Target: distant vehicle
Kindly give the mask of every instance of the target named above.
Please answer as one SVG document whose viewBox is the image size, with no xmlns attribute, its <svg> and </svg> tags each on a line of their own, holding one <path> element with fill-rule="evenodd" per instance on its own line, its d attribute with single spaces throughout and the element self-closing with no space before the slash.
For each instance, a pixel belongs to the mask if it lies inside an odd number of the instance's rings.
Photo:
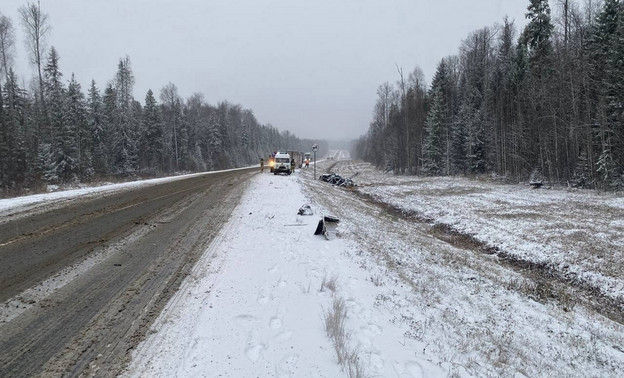
<svg viewBox="0 0 624 378">
<path fill-rule="evenodd" d="M 304 160 L 310 160 L 311 158 L 311 154 L 310 152 L 306 152 L 304 155 Z"/>
<path fill-rule="evenodd" d="M 299 151 L 289 150 L 286 152 L 292 157 L 290 158 L 295 160 L 295 166 L 301 168 L 304 162 L 303 153 Z"/>
<path fill-rule="evenodd" d="M 291 172 L 291 158 L 288 153 L 284 153 L 278 152 L 275 156 L 274 168 L 272 172 L 276 175 L 279 173 L 285 173 L 290 176 Z"/>
</svg>

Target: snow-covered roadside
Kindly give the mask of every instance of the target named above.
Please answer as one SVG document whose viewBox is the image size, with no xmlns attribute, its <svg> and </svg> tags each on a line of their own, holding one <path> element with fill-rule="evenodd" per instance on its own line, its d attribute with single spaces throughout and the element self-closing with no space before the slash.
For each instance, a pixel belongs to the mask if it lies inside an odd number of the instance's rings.
<svg viewBox="0 0 624 378">
<path fill-rule="evenodd" d="M 366 358 L 360 358 L 365 368 L 372 363 L 376 375 L 384 376 L 431 377 L 447 375 L 448 368 L 434 357 L 416 356 L 413 349 L 401 346 L 404 331 L 401 326 L 393 327 L 386 323 L 387 314 L 380 317 L 374 306 L 376 287 L 368 278 L 368 272 L 359 268 L 350 251 L 354 247 L 340 238 L 329 241 L 313 234 L 322 209 L 316 208 L 315 216 L 299 216 L 296 211 L 307 202 L 296 174 L 292 176 L 257 175 L 234 213 L 231 220 L 208 250 L 196 269 L 153 326 L 153 333 L 133 354 L 133 359 L 126 376 L 227 376 L 236 377 L 255 376 L 330 377 L 343 376 L 334 348 L 325 331 L 325 315 L 331 311 L 334 299 L 343 301 L 348 310 L 346 331 L 350 334 L 347 347 L 352 351 L 366 350 Z"/>
<path fill-rule="evenodd" d="M 452 247 L 428 234 L 429 226 L 400 220 L 361 200 L 346 191 L 312 179 L 311 169 L 298 171 L 292 176 L 257 175 L 226 226 L 152 328 L 152 334 L 135 351 L 126 376 L 232 376 L 302 376 L 325 377 L 348 376 L 339 364 L 333 345 L 325 331 L 325 321 L 337 300 L 345 306 L 344 329 L 349 336 L 346 344 L 365 376 L 400 377 L 526 376 L 617 376 L 624 368 L 624 327 L 601 316 L 574 305 L 564 308 L 546 299 L 543 303 L 526 296 L 522 289 L 536 284 L 518 273 L 501 266 L 491 257 Z M 338 238 L 328 241 L 313 234 L 319 215 L 329 210 L 342 218 Z M 317 213 L 311 217 L 296 216 L 297 208 L 309 201 Z"/>
<path fill-rule="evenodd" d="M 518 259 L 547 266 L 562 277 L 588 284 L 604 295 L 624 304 L 624 195 L 613 193 L 600 193 L 589 190 L 578 190 L 574 191 L 541 189 L 536 190 L 520 185 L 504 185 L 456 177 L 435 177 L 397 176 L 381 172 L 364 163 L 355 164 L 349 163 L 345 165 L 338 164 L 332 169 L 341 174 L 348 175 L 358 172 L 357 183 L 361 192 L 370 195 L 377 200 L 431 219 L 435 222 L 451 226 L 456 230 L 469 235 Z"/>
<path fill-rule="evenodd" d="M 305 182 L 306 192 L 326 207 L 334 209 L 343 220 L 342 225 L 343 238 L 356 241 L 352 258 L 359 263 L 359 267 L 369 272 L 369 279 L 377 287 L 368 294 L 376 297 L 374 308 L 380 318 L 386 318 L 384 330 L 398 326 L 403 328 L 402 339 L 396 340 L 416 355 L 437 357 L 451 377 L 468 376 L 542 376 L 619 377 L 624 369 L 624 326 L 579 305 L 560 288 L 553 289 L 550 282 L 534 281 L 532 277 L 499 264 L 497 257 L 451 246 L 431 235 L 431 225 L 407 220 L 385 212 L 384 207 L 370 204 L 347 190 L 332 187 L 318 181 L 309 180 Z M 374 183 L 392 188 L 395 177 L 371 170 L 371 175 L 384 178 Z M 358 184 L 367 179 L 365 171 L 356 177 Z M 368 372 L 376 375 L 375 365 L 367 362 Z M 409 192 L 409 184 L 399 188 Z M 376 345 L 382 351 L 387 345 Z M 360 353 L 366 362 L 368 354 Z M 508 236 L 513 241 L 514 234 Z"/>
</svg>

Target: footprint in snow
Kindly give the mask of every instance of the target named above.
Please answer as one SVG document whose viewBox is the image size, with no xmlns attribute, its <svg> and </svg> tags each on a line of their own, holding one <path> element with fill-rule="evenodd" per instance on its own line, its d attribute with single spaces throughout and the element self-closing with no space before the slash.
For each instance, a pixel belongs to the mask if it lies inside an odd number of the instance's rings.
<svg viewBox="0 0 624 378">
<path fill-rule="evenodd" d="M 255 343 L 248 346 L 245 351 L 245 355 L 252 361 L 254 361 L 254 362 L 258 360 L 262 352 L 266 347 L 264 344 L 260 343 Z"/>
<path fill-rule="evenodd" d="M 280 360 L 276 366 L 276 376 L 281 377 L 290 377 L 295 373 L 298 361 L 300 357 L 298 354 L 289 354 L 280 359 Z"/>
<path fill-rule="evenodd" d="M 282 327 L 282 321 L 280 318 L 276 317 L 272 317 L 269 323 L 270 328 L 276 330 L 274 329 L 278 329 Z"/>
</svg>

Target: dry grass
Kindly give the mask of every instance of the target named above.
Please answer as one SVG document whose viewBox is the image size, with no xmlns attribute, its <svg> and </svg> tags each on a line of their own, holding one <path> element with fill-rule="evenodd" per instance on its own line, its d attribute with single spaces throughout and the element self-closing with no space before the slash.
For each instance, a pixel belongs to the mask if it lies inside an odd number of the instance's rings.
<svg viewBox="0 0 624 378">
<path fill-rule="evenodd" d="M 324 292 L 325 290 L 329 290 L 333 293 L 335 293 L 337 289 L 337 285 L 338 279 L 337 275 L 332 275 L 329 279 L 326 274 L 323 278 L 319 291 Z"/>
<path fill-rule="evenodd" d="M 358 378 L 365 377 L 364 370 L 359 360 L 358 350 L 349 346 L 349 334 L 346 330 L 345 323 L 347 316 L 347 311 L 345 301 L 341 298 L 334 298 L 331 308 L 324 313 L 325 327 L 326 332 L 333 344 L 339 364 L 342 365 L 345 372 L 349 378 Z"/>
</svg>

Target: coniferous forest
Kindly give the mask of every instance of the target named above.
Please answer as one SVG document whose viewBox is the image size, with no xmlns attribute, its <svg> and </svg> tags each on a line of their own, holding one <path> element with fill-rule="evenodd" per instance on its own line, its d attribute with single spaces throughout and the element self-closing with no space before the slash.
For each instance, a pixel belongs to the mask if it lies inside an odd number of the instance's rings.
<svg viewBox="0 0 624 378">
<path fill-rule="evenodd" d="M 418 67 L 406 76 L 399 67 L 397 84 L 384 83 L 378 88 L 376 104 L 368 132 L 355 143 L 352 153 L 383 169 L 401 174 L 444 175 L 469 175 L 492 174 L 513 180 L 541 180 L 573 186 L 616 190 L 624 188 L 624 2 L 620 0 L 551 1 L 552 10 L 547 0 L 529 0 L 526 14 L 527 25 L 519 31 L 508 18 L 500 24 L 474 31 L 463 40 L 457 54 L 441 60 L 430 86 L 426 88 L 422 72 Z"/>
<path fill-rule="evenodd" d="M 61 54 L 54 47 L 44 48 L 50 37 L 50 21 L 39 5 L 32 3 L 19 8 L 19 25 L 24 28 L 30 60 L 36 74 L 29 89 L 19 85 L 24 81 L 15 74 L 15 24 L 10 18 L 0 15 L 0 194 L 8 195 L 21 193 L 26 189 L 41 189 L 50 185 L 69 184 L 99 180 L 122 180 L 237 167 L 258 163 L 261 158 L 278 149 L 309 151 L 312 144 L 318 143 L 321 151 L 327 151 L 327 142 L 300 139 L 288 131 L 280 131 L 270 125 L 261 125 L 250 110 L 224 101 L 214 106 L 206 103 L 201 92 L 182 100 L 174 83 L 168 83 L 157 94 L 150 90 L 139 101 L 133 97 L 134 78 L 130 57 L 120 58 L 115 76 L 108 83 L 101 85 L 92 80 L 88 88 L 82 88 L 73 75 L 64 75 L 59 68 Z"/>
</svg>

